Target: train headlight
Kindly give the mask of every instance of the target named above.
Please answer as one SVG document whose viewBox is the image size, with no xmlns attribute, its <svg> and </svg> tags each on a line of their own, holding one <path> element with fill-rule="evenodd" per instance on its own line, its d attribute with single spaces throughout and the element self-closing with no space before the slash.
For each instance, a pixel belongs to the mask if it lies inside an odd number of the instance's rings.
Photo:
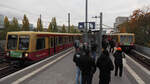
<svg viewBox="0 0 150 84">
<path fill-rule="evenodd" d="M 25 57 L 28 57 L 29 54 L 27 53 L 25 53 Z"/>
</svg>

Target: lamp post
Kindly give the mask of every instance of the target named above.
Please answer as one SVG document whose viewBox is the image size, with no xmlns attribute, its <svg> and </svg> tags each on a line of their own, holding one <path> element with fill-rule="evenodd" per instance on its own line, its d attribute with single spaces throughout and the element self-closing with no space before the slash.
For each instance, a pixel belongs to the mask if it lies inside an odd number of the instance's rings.
<svg viewBox="0 0 150 84">
<path fill-rule="evenodd" d="M 86 2 L 85 7 L 86 5 L 85 10 L 85 42 L 88 43 L 88 32 L 87 34 L 88 27 L 87 29 L 88 25 L 87 27 L 88 23 L 88 0 L 86 0 Z"/>
<path fill-rule="evenodd" d="M 96 16 L 91 18 L 97 18 L 95 19 L 100 18 L 100 27 L 98 39 L 99 45 L 98 43 L 99 56 L 101 55 L 102 51 L 101 52 L 102 48 L 102 29 L 103 31 L 102 24 L 102 13 L 101 11 L 100 16 Z"/>
<path fill-rule="evenodd" d="M 68 33 L 70 33 L 70 13 L 68 13 Z"/>
</svg>

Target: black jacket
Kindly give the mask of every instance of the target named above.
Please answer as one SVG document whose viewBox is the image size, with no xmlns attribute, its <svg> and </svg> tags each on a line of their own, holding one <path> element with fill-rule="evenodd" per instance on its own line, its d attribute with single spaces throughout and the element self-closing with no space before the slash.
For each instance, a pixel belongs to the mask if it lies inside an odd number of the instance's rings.
<svg viewBox="0 0 150 84">
<path fill-rule="evenodd" d="M 96 52 L 97 48 L 97 44 L 95 43 L 91 43 L 91 50 L 92 52 Z"/>
<path fill-rule="evenodd" d="M 107 50 L 104 50 L 102 54 L 98 59 L 96 64 L 100 71 L 100 75 L 99 76 L 101 80 L 106 80 L 110 81 L 110 76 L 111 72 L 114 68 L 113 64 L 109 56 L 109 54 Z"/>
<path fill-rule="evenodd" d="M 115 47 L 115 43 L 112 39 L 109 43 L 110 45 L 110 47 Z"/>
<path fill-rule="evenodd" d="M 102 43 L 102 47 L 103 49 L 107 49 L 108 43 L 106 40 L 103 40 Z"/>
<path fill-rule="evenodd" d="M 82 52 L 81 55 L 81 59 L 80 57 L 78 64 L 79 62 L 79 67 L 82 72 L 82 74 L 86 74 L 86 75 L 95 73 L 96 69 L 95 61 L 94 60 L 90 55 L 90 54 L 85 51 L 80 51 Z"/>
<path fill-rule="evenodd" d="M 81 56 L 81 52 L 77 52 L 74 54 L 73 61 L 76 65 L 77 66 L 79 66 L 79 64 Z"/>
<path fill-rule="evenodd" d="M 118 50 L 113 54 L 115 55 L 113 55 L 115 59 L 114 60 L 115 65 L 122 65 L 123 63 L 123 59 L 124 55 L 122 51 L 118 51 Z"/>
</svg>

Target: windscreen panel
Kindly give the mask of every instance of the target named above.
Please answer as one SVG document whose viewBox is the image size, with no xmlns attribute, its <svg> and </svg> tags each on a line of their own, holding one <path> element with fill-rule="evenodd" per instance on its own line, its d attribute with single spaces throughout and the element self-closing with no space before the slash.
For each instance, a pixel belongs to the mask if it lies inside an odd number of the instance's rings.
<svg viewBox="0 0 150 84">
<path fill-rule="evenodd" d="M 7 48 L 9 50 L 16 50 L 17 49 L 17 45 L 18 35 L 8 35 L 8 39 Z"/>
<path fill-rule="evenodd" d="M 123 43 L 125 45 L 130 45 L 133 41 L 133 36 L 127 35 L 122 35 L 120 38 L 120 43 Z"/>
<path fill-rule="evenodd" d="M 28 50 L 29 48 L 29 36 L 22 35 L 24 36 L 19 36 L 19 50 Z"/>
</svg>

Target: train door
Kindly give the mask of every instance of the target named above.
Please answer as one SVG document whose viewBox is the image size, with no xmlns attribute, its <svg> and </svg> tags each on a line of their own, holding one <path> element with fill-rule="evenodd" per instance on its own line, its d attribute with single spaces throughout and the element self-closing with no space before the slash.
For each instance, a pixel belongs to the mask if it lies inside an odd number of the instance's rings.
<svg viewBox="0 0 150 84">
<path fill-rule="evenodd" d="M 53 36 L 49 38 L 49 42 L 50 50 L 49 49 L 50 53 L 50 56 L 54 54 L 54 37 Z"/>
<path fill-rule="evenodd" d="M 66 37 L 62 36 L 62 41 L 63 51 L 65 48 L 65 40 L 64 42 L 65 38 Z"/>
<path fill-rule="evenodd" d="M 54 38 L 54 55 L 56 52 L 56 36 L 52 37 Z"/>
<path fill-rule="evenodd" d="M 54 52 L 55 54 L 59 51 L 57 49 L 58 43 L 58 36 L 54 36 Z"/>
</svg>

